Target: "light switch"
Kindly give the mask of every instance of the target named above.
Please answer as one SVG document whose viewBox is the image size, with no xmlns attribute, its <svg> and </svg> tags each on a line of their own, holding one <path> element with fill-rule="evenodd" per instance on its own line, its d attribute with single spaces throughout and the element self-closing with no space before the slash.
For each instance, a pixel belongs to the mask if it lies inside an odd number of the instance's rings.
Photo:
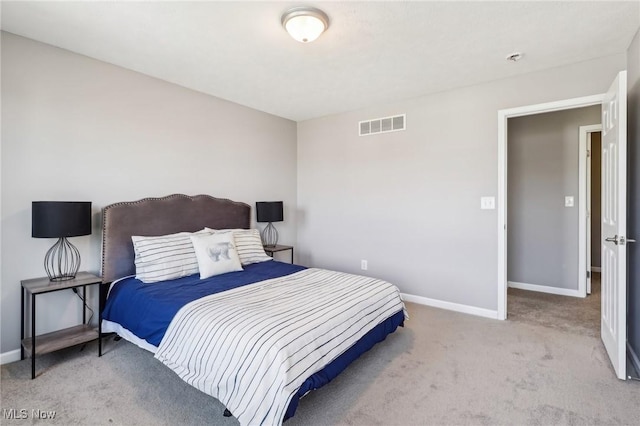
<svg viewBox="0 0 640 426">
<path fill-rule="evenodd" d="M 481 197 L 481 209 L 495 209 L 495 197 L 491 196 L 487 196 L 485 197 Z"/>
<path fill-rule="evenodd" d="M 574 205 L 574 197 L 572 196 L 565 196 L 565 207 L 573 207 Z"/>
</svg>

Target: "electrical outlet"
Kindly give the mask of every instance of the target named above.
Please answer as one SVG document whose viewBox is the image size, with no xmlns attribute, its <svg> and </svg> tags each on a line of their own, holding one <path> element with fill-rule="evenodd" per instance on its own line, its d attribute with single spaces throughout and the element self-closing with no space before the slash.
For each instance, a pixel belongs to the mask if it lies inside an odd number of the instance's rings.
<svg viewBox="0 0 640 426">
<path fill-rule="evenodd" d="M 366 260 L 361 260 L 361 269 L 363 270 L 367 270 L 368 268 L 368 261 Z"/>
</svg>

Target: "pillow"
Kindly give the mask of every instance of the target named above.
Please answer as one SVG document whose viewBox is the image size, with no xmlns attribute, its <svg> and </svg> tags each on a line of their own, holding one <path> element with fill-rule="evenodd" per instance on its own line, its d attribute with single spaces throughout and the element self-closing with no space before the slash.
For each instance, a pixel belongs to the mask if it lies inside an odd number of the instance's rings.
<svg viewBox="0 0 640 426">
<path fill-rule="evenodd" d="M 243 266 L 250 264 L 268 261 L 273 259 L 265 253 L 259 231 L 256 229 L 240 229 L 214 230 L 206 227 L 203 231 L 206 231 L 218 233 L 232 233 L 234 237 L 236 247 L 238 255 Z"/>
<path fill-rule="evenodd" d="M 185 232 L 160 236 L 147 237 L 143 236 L 132 236 L 135 256 L 136 278 L 145 283 L 151 283 L 178 278 L 198 273 L 198 263 L 190 237 L 192 235 L 211 235 L 211 231 L 201 230 L 194 234 Z"/>
<path fill-rule="evenodd" d="M 192 235 L 190 238 L 194 248 L 201 279 L 230 272 L 243 270 L 235 246 L 233 233 L 218 233 L 209 235 Z"/>
</svg>

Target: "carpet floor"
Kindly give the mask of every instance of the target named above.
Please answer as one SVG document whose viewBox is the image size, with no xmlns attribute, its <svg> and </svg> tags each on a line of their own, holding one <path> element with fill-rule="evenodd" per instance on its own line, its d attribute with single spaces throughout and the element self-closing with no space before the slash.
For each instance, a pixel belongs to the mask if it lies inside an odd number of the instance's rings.
<svg viewBox="0 0 640 426">
<path fill-rule="evenodd" d="M 640 382 L 616 380 L 598 333 L 598 292 L 584 300 L 509 289 L 508 321 L 498 321 L 407 303 L 411 318 L 405 326 L 361 357 L 331 383 L 303 398 L 294 418 L 286 422 L 286 426 L 313 425 L 605 425 L 613 424 L 636 425 L 640 417 Z M 236 419 L 222 417 L 224 408 L 219 402 L 184 383 L 149 353 L 123 340 L 116 342 L 109 338 L 103 358 L 97 358 L 97 343 L 88 344 L 82 351 L 76 347 L 43 356 L 37 360 L 38 378 L 30 381 L 30 361 L 26 360 L 1 366 L 1 424 L 118 425 L 237 425 Z M 32 410 L 55 411 L 55 417 L 46 421 L 35 419 Z M 26 419 L 9 419 L 11 410 L 26 410 Z"/>
</svg>

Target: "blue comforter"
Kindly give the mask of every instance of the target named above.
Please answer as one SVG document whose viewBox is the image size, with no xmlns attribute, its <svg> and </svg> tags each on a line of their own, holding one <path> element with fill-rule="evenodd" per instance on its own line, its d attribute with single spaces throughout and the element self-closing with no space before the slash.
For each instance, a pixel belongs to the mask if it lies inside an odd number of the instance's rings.
<svg viewBox="0 0 640 426">
<path fill-rule="evenodd" d="M 274 261 L 269 261 L 245 266 L 243 271 L 228 273 L 201 280 L 198 274 L 170 281 L 146 284 L 134 278 L 126 278 L 116 283 L 110 291 L 102 318 L 117 323 L 154 346 L 158 347 L 174 315 L 187 303 L 208 295 L 269 279 L 285 276 L 306 269 L 305 267 Z M 369 350 L 377 343 L 382 341 L 404 323 L 405 316 L 403 311 L 399 311 L 378 325 L 355 344 L 319 371 L 310 376 L 293 396 L 284 417 L 286 419 L 294 415 L 300 398 L 311 390 L 320 388 L 334 378 L 363 353 Z"/>
<path fill-rule="evenodd" d="M 111 290 L 103 314 L 102 318 L 119 324 L 140 338 L 155 346 L 159 345 L 171 321 L 182 306 L 202 297 L 238 287 L 269 279 L 288 275 L 307 268 L 276 261 L 268 261 L 245 266 L 243 271 L 232 272 L 201 280 L 198 274 L 178 279 L 155 283 L 146 284 L 134 278 L 126 278 L 116 283 Z"/>
</svg>

